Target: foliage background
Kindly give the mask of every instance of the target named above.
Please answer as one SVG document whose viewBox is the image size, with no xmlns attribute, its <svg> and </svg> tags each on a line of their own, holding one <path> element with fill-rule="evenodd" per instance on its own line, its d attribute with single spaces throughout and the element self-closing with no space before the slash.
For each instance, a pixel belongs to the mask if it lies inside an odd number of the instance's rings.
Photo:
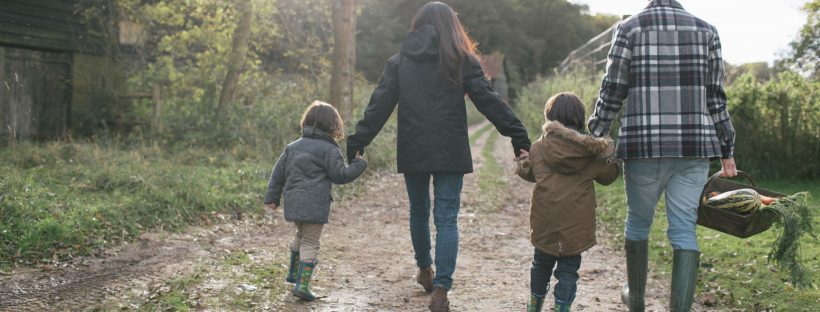
<svg viewBox="0 0 820 312">
<path fill-rule="evenodd" d="M 231 48 L 231 37 L 238 23 L 235 2 L 222 0 L 84 0 L 81 12 L 94 22 L 111 26 L 117 18 L 134 21 L 144 26 L 135 46 L 108 45 L 106 66 L 122 66 L 120 95 L 149 91 L 156 84 L 162 87 L 163 108 L 158 127 L 152 128 L 154 104 L 146 100 L 123 101 L 100 95 L 80 118 L 85 127 L 73 138 L 60 142 L 11 142 L 0 150 L 0 269 L 66 259 L 93 253 L 146 231 L 179 229 L 190 224 L 218 223 L 220 214 L 241 218 L 258 214 L 269 171 L 285 144 L 299 137 L 298 119 L 309 102 L 327 99 L 333 41 L 328 0 L 250 0 L 254 11 L 248 59 L 241 71 L 239 100 L 218 115 L 215 109 Z M 820 0 L 812 0 L 806 7 L 809 18 L 789 54 L 772 68 L 763 63 L 728 66 L 727 82 L 730 110 L 737 133 L 737 159 L 739 167 L 763 181 L 791 180 L 770 185 L 799 185 L 788 189 L 803 189 L 803 183 L 816 183 L 820 170 L 820 83 L 817 78 L 818 14 Z M 595 102 L 602 73 L 571 73 L 557 76 L 552 70 L 569 52 L 618 20 L 618 16 L 590 15 L 585 7 L 562 0 L 449 0 L 484 54 L 505 53 L 514 107 L 534 138 L 540 134 L 544 102 L 556 92 L 573 91 L 589 105 Z M 356 84 L 354 116 L 360 116 L 386 59 L 397 51 L 415 12 L 427 0 L 361 0 L 357 40 L 358 75 Z M 396 122 L 390 120 L 366 154 L 372 170 L 394 170 Z M 472 107 L 469 112 L 470 124 L 484 119 Z M 764 291 L 769 295 L 783 289 L 777 280 Z M 336 189 L 342 195 L 354 192 L 354 187 Z M 734 278 L 720 274 L 719 281 Z M 346 120 L 348 130 L 356 120 Z M 611 188 L 608 194 L 623 194 Z M 610 220 L 623 219 L 615 213 Z"/>
</svg>

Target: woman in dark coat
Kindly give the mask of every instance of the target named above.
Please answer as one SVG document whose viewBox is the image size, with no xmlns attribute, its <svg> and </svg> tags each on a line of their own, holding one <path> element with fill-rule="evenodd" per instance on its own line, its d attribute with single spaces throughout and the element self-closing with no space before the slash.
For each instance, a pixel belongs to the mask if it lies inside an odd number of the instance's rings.
<svg viewBox="0 0 820 312">
<path fill-rule="evenodd" d="M 411 30 L 402 45 L 400 52 L 388 59 L 378 86 L 373 93 L 363 117 L 356 125 L 356 132 L 348 138 L 347 151 L 349 159 L 365 148 L 379 132 L 398 104 L 397 164 L 399 173 L 404 174 L 410 205 L 410 232 L 419 273 L 417 279 L 427 292 L 432 292 L 431 311 L 449 311 L 447 292 L 451 287 L 458 249 L 458 235 L 457 220 L 463 176 L 473 171 L 468 135 L 465 100 L 465 92 L 478 109 L 496 128 L 501 134 L 512 139 L 513 151 L 517 157 L 521 150 L 529 150 L 530 142 L 525 128 L 509 107 L 492 88 L 484 73 L 476 53 L 475 44 L 463 28 L 455 12 L 443 2 L 430 2 L 421 8 L 414 18 Z M 431 177 L 434 188 L 434 223 L 436 227 L 435 274 L 432 268 L 430 228 L 429 230 L 430 204 L 429 188 Z"/>
</svg>

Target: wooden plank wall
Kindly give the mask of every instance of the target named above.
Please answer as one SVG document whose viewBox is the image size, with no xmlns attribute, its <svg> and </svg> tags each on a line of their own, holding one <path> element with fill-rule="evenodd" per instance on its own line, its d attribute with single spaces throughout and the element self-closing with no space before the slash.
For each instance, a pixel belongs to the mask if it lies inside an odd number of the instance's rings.
<svg viewBox="0 0 820 312">
<path fill-rule="evenodd" d="M 78 51 L 78 39 L 82 38 L 84 27 L 80 21 L 80 17 L 75 14 L 77 1 L 73 0 L 0 0 L 0 45 L 63 51 Z"/>
<path fill-rule="evenodd" d="M 0 47 L 0 129 L 0 138 L 13 138 L 19 140 L 42 139 L 50 139 L 62 137 L 66 132 L 69 117 L 71 94 L 71 53 L 40 51 L 26 49 L 6 47 Z"/>
</svg>

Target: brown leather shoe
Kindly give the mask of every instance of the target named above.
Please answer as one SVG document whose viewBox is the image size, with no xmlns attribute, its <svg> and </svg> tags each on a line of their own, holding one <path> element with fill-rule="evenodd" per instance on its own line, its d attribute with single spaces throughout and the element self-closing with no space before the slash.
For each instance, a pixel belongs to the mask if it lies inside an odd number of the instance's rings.
<svg viewBox="0 0 820 312">
<path fill-rule="evenodd" d="M 426 268 L 420 268 L 417 277 L 417 281 L 424 289 L 427 293 L 431 293 L 433 290 L 433 286 L 434 272 L 431 266 Z"/>
<path fill-rule="evenodd" d="M 431 296 L 430 311 L 433 312 L 449 312 L 449 302 L 447 296 L 448 289 L 439 286 L 435 286 Z"/>
</svg>

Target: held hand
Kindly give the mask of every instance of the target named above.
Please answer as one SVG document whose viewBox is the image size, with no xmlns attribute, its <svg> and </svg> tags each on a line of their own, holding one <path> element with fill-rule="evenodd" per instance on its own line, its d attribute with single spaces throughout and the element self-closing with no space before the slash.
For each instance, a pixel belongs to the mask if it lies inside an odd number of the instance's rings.
<svg viewBox="0 0 820 312">
<path fill-rule="evenodd" d="M 360 152 L 360 151 L 357 150 L 356 152 L 355 159 L 356 159 L 360 160 L 364 158 L 362 156 Z"/>
<path fill-rule="evenodd" d="M 277 208 L 277 205 L 274 203 L 269 204 L 265 205 L 265 207 L 273 211 L 274 212 L 276 212 Z"/>
<path fill-rule="evenodd" d="M 721 177 L 733 177 L 737 175 L 737 170 L 735 162 L 733 158 L 730 158 L 726 159 L 721 159 L 722 170 L 721 171 Z"/>
<path fill-rule="evenodd" d="M 520 149 L 520 154 L 518 158 L 519 159 L 524 159 L 528 158 L 529 153 L 528 152 L 528 151 L 524 149 Z"/>
</svg>

